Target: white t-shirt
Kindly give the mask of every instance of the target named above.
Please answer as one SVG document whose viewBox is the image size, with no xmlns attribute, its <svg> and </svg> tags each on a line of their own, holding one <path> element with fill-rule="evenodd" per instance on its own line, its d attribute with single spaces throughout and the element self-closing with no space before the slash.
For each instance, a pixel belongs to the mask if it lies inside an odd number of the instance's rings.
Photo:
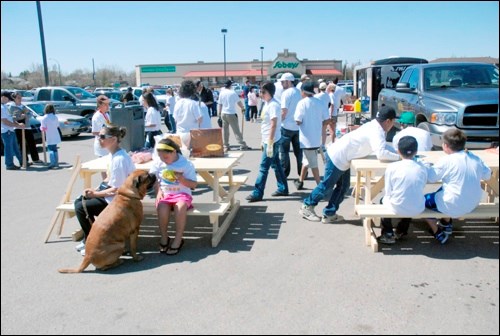
<svg viewBox="0 0 500 336">
<path fill-rule="evenodd" d="M 270 136 L 271 126 L 271 120 L 276 118 L 276 130 L 274 136 L 274 142 L 280 141 L 281 137 L 280 125 L 281 123 L 281 109 L 279 104 L 273 97 L 269 102 L 265 102 L 261 114 L 261 118 L 262 120 L 261 125 L 261 129 L 262 143 L 266 143 Z"/>
<path fill-rule="evenodd" d="M 124 183 L 126 179 L 135 169 L 134 163 L 131 158 L 128 154 L 123 148 L 113 154 L 109 153 L 108 157 L 110 161 L 109 167 L 107 171 L 107 176 L 109 177 L 108 184 L 110 186 L 118 188 Z M 115 196 L 106 196 L 105 199 L 109 204 Z"/>
<path fill-rule="evenodd" d="M 197 178 L 195 169 L 193 164 L 182 155 L 178 154 L 178 158 L 176 161 L 169 165 L 162 161 L 158 158 L 154 160 L 149 172 L 156 175 L 160 185 L 160 187 L 164 195 L 184 193 L 191 195 L 191 189 L 178 181 L 173 173 L 174 172 L 182 172 L 185 178 L 192 181 L 196 181 Z"/>
<path fill-rule="evenodd" d="M 283 91 L 283 87 L 281 81 L 278 81 L 274 83 L 275 87 L 275 93 L 273 97 L 275 99 L 279 102 L 281 102 L 281 98 Z"/>
<path fill-rule="evenodd" d="M 341 103 L 342 100 L 345 100 L 346 93 L 344 88 L 342 86 L 336 85 L 335 90 L 335 91 L 333 94 L 333 103 L 334 107 L 333 116 L 337 116 Z"/>
<path fill-rule="evenodd" d="M 257 106 L 258 101 L 257 96 L 255 92 L 249 92 L 247 96 L 248 98 L 248 105 L 251 106 Z"/>
<path fill-rule="evenodd" d="M 428 168 L 421 163 L 414 160 L 404 159 L 401 161 L 392 163 L 387 166 L 385 173 L 385 195 L 383 198 L 383 204 L 391 208 L 394 212 L 402 217 L 411 217 L 419 214 L 425 210 L 425 204 L 424 189 L 427 183 L 428 172 Z"/>
<path fill-rule="evenodd" d="M 470 152 L 460 151 L 446 156 L 440 159 L 438 163 L 433 166 L 429 176 L 429 182 L 436 182 L 442 179 L 442 190 L 436 193 L 435 198 L 437 209 L 441 212 L 448 215 L 453 218 L 457 218 L 472 211 L 480 203 L 483 193 L 481 186 L 481 180 L 488 180 L 491 176 L 491 171 L 480 158 Z"/>
<path fill-rule="evenodd" d="M 281 123 L 281 127 L 282 127 L 288 130 L 294 131 L 298 131 L 299 127 L 296 123 L 294 117 L 296 109 L 298 103 L 302 98 L 300 91 L 295 87 L 292 86 L 284 91 L 281 97 L 281 108 L 287 108 L 287 113 L 285 117 Z"/>
<path fill-rule="evenodd" d="M 146 132 L 155 131 L 161 130 L 161 113 L 156 109 L 154 107 L 150 106 L 147 110 L 145 118 L 145 130 Z M 147 126 L 149 125 L 155 125 L 153 126 Z"/>
<path fill-rule="evenodd" d="M 92 132 L 100 132 L 104 125 L 109 125 L 110 123 L 110 117 L 108 112 L 105 113 L 106 117 L 104 117 L 102 113 L 98 110 L 93 114 L 92 121 Z M 94 141 L 94 154 L 97 156 L 101 157 L 106 155 L 110 153 L 105 148 L 100 147 L 99 137 L 100 136 L 96 135 Z"/>
<path fill-rule="evenodd" d="M 47 145 L 56 145 L 60 143 L 61 142 L 61 138 L 58 129 L 59 125 L 59 121 L 57 116 L 53 113 L 49 113 L 49 114 L 44 115 L 41 120 L 41 127 L 46 128 L 46 139 Z"/>
<path fill-rule="evenodd" d="M 233 90 L 225 88 L 221 91 L 219 98 L 218 104 L 221 106 L 221 113 L 226 114 L 237 114 L 236 105 L 240 99 L 236 93 Z"/>
<path fill-rule="evenodd" d="M 329 114 L 328 109 L 322 101 L 316 97 L 306 97 L 299 101 L 297 105 L 294 117 L 294 120 L 302 123 L 299 126 L 299 139 L 301 148 L 308 149 L 318 148 L 321 146 L 322 138 L 322 129 L 323 121 L 329 119 Z M 324 94 L 327 98 L 328 95 Z"/>
<path fill-rule="evenodd" d="M 397 133 L 393 138 L 392 143 L 393 146 L 397 151 L 398 147 L 398 143 L 401 138 L 405 136 L 413 136 L 417 140 L 418 146 L 418 151 L 428 151 L 432 150 L 432 142 L 430 133 L 428 131 L 415 127 L 409 126 Z"/>
<path fill-rule="evenodd" d="M 185 98 L 181 98 L 175 105 L 174 113 L 173 116 L 176 122 L 176 127 L 178 132 L 185 133 L 189 133 L 191 129 L 199 129 L 199 122 L 202 117 L 202 112 L 199 106 L 198 102 L 191 99 Z"/>
<path fill-rule="evenodd" d="M 201 130 L 202 129 L 212 128 L 211 119 L 210 112 L 209 114 L 208 108 L 205 103 L 201 102 L 198 102 L 202 114 L 202 118 L 200 126 Z"/>
<path fill-rule="evenodd" d="M 4 105 L 6 104 L 1 104 L 1 119 L 6 119 L 11 122 L 14 122 L 13 119 L 12 115 L 9 112 L 7 106 Z M 5 133 L 9 131 L 13 131 L 14 129 L 14 127 L 9 126 L 5 125 L 2 121 L 1 126 L 1 133 Z"/>
<path fill-rule="evenodd" d="M 317 98 L 325 104 L 326 108 L 328 108 L 331 101 L 330 96 L 325 92 L 320 92 L 316 94 L 313 96 Z"/>
<path fill-rule="evenodd" d="M 387 145 L 385 138 L 386 134 L 378 121 L 375 119 L 365 124 L 359 128 L 337 139 L 334 143 L 330 143 L 327 147 L 327 153 L 334 164 L 339 170 L 345 171 L 350 168 L 351 160 L 365 157 L 371 154 L 375 154 L 379 160 L 396 161 L 400 159 L 399 155 L 395 153 L 393 148 Z"/>
<path fill-rule="evenodd" d="M 173 115 L 173 110 L 174 112 L 176 102 L 176 98 L 173 96 L 167 95 L 167 99 L 166 102 L 168 106 L 168 110 L 169 114 Z"/>
</svg>

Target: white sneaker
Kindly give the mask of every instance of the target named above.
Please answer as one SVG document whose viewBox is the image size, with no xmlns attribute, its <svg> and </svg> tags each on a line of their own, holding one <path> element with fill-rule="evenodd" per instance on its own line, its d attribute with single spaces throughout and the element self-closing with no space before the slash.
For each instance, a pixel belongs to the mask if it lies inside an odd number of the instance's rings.
<svg viewBox="0 0 500 336">
<path fill-rule="evenodd" d="M 322 220 L 322 223 L 332 223 L 345 220 L 344 219 L 344 217 L 340 215 L 336 214 L 331 216 L 323 215 L 321 222 Z"/>
<path fill-rule="evenodd" d="M 84 258 L 85 254 L 85 249 L 82 249 L 80 252 L 81 256 L 83 256 Z"/>
<path fill-rule="evenodd" d="M 321 217 L 317 216 L 314 210 L 315 207 L 313 206 L 308 206 L 304 204 L 302 204 L 302 206 L 300 210 L 299 209 L 299 214 L 301 214 L 303 218 L 304 218 L 310 221 L 319 222 L 321 221 Z"/>
<path fill-rule="evenodd" d="M 79 244 L 75 246 L 76 251 L 80 252 L 81 250 L 85 249 L 85 242 L 83 239 Z"/>
</svg>

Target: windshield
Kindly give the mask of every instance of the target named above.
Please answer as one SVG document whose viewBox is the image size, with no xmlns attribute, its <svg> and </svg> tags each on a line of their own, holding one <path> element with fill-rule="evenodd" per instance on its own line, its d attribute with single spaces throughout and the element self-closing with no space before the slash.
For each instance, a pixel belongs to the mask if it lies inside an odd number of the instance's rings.
<svg viewBox="0 0 500 336">
<path fill-rule="evenodd" d="M 96 98 L 93 94 L 89 93 L 83 89 L 82 88 L 74 87 L 70 87 L 66 89 L 71 92 L 73 94 L 79 99 L 94 99 Z"/>
<path fill-rule="evenodd" d="M 26 106 L 35 111 L 39 116 L 43 116 L 44 114 L 44 109 L 46 105 L 47 104 L 35 103 L 33 104 L 26 104 Z"/>
<path fill-rule="evenodd" d="M 428 90 L 445 88 L 450 87 L 472 87 L 476 88 L 481 87 L 494 88 L 498 88 L 499 73 L 498 68 L 492 65 L 484 64 L 468 64 L 462 65 L 459 64 L 455 65 L 449 65 L 438 67 L 432 67 L 424 70 L 424 89 Z"/>
</svg>

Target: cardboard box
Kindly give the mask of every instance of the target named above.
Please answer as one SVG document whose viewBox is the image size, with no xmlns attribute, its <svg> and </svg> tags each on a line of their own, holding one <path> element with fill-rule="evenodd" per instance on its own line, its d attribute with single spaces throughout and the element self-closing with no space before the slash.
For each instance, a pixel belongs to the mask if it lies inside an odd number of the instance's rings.
<svg viewBox="0 0 500 336">
<path fill-rule="evenodd" d="M 222 134 L 222 128 L 213 128 L 211 129 L 198 129 L 190 131 L 191 139 L 191 155 L 194 157 L 224 157 Z"/>
</svg>

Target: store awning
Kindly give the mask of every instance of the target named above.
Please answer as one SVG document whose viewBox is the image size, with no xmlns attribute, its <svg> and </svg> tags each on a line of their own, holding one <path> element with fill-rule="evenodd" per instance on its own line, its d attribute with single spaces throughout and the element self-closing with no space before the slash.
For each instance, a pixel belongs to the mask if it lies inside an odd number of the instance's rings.
<svg viewBox="0 0 500 336">
<path fill-rule="evenodd" d="M 260 70 L 251 69 L 253 70 L 226 70 L 226 77 L 243 77 L 260 76 L 261 74 Z M 224 77 L 224 71 L 192 71 L 185 74 L 184 77 L 192 77 L 196 78 L 209 77 Z M 263 69 L 263 75 L 266 76 L 267 74 L 267 69 Z"/>
<path fill-rule="evenodd" d="M 339 71 L 335 69 L 310 69 L 312 70 L 307 70 L 307 74 L 308 73 L 312 75 L 330 75 L 339 76 L 343 75 L 342 72 Z"/>
</svg>

